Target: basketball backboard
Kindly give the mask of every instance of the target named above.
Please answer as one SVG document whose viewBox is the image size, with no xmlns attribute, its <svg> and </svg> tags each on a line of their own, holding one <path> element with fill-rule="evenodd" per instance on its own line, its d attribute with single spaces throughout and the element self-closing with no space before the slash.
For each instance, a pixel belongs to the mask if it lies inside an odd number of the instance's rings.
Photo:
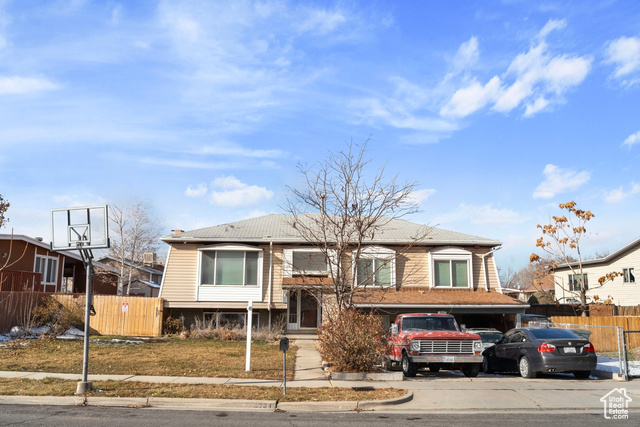
<svg viewBox="0 0 640 427">
<path fill-rule="evenodd" d="M 108 221 L 108 208 L 106 204 L 101 206 L 75 207 L 70 208 L 52 209 L 51 214 L 51 226 L 52 234 L 51 249 L 55 251 L 90 249 L 104 249 L 109 248 Z"/>
</svg>

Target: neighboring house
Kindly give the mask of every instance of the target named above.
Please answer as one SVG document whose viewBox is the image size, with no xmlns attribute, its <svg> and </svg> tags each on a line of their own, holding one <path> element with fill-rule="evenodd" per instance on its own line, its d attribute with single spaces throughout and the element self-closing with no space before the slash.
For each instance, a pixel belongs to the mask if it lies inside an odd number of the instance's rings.
<svg viewBox="0 0 640 427">
<path fill-rule="evenodd" d="M 554 275 L 547 275 L 537 283 L 532 284 L 528 287 L 520 291 L 522 292 L 518 295 L 518 299 L 522 301 L 529 302 L 531 297 L 536 297 L 537 300 L 542 301 L 549 301 L 549 303 L 555 301 L 555 290 Z"/>
<path fill-rule="evenodd" d="M 598 296 L 599 301 L 607 300 L 611 296 L 612 303 L 621 306 L 633 306 L 640 305 L 640 295 L 639 284 L 636 278 L 636 273 L 640 267 L 640 238 L 617 251 L 601 259 L 582 261 L 584 279 L 588 289 L 587 293 L 588 301 L 597 302 L 594 297 Z M 555 289 L 556 299 L 562 303 L 579 303 L 580 297 L 578 280 L 578 263 L 560 265 L 555 271 Z M 617 272 L 622 274 L 601 286 L 598 280 L 607 274 Z M 571 265 L 576 272 L 571 271 Z"/>
<path fill-rule="evenodd" d="M 123 284 L 123 295 L 133 296 L 156 297 L 159 295 L 160 287 L 164 270 L 162 265 L 155 263 L 148 265 L 138 265 L 125 260 L 125 275 L 131 270 L 131 283 L 130 288 L 127 282 Z M 115 273 L 115 277 L 111 277 L 114 282 L 115 290 L 112 294 L 116 294 L 117 290 L 118 279 L 120 272 L 120 261 L 114 257 L 106 256 L 99 259 L 98 262 L 107 266 L 112 274 Z"/>
<path fill-rule="evenodd" d="M 170 246 L 160 294 L 172 318 L 183 316 L 189 324 L 197 317 L 214 321 L 218 325 L 230 323 L 244 324 L 249 300 L 253 306 L 253 325 L 269 326 L 279 318 L 284 320 L 288 330 L 312 330 L 320 326 L 325 311 L 332 306 L 329 266 L 321 252 L 305 241 L 291 225 L 292 216 L 276 214 L 192 231 L 177 231 L 161 239 Z M 515 324 L 515 315 L 524 312 L 528 305 L 502 294 L 493 253 L 502 244 L 495 240 L 434 228 L 426 239 L 415 243 L 412 238 L 423 226 L 403 220 L 394 220 L 376 232 L 375 240 L 370 241 L 352 272 L 357 277 L 367 277 L 366 292 L 359 293 L 354 301 L 356 306 L 366 309 L 376 309 L 387 323 L 392 322 L 397 314 L 409 312 L 452 312 L 461 324 L 479 327 L 495 326 L 505 330 Z M 367 275 L 366 271 L 375 271 L 375 275 Z"/>
<path fill-rule="evenodd" d="M 86 273 L 84 264 L 79 254 L 74 251 L 57 252 L 51 251 L 49 243 L 44 243 L 41 238 L 33 238 L 21 235 L 0 234 L 0 290 L 9 291 L 63 292 L 61 293 L 84 292 L 86 285 Z"/>
</svg>

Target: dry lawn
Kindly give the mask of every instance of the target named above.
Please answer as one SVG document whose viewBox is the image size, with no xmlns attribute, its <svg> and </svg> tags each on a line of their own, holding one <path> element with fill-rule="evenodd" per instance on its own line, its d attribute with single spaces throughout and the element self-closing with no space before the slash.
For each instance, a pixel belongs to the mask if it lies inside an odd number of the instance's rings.
<svg viewBox="0 0 640 427">
<path fill-rule="evenodd" d="M 304 401 L 345 401 L 378 400 L 397 398 L 406 394 L 407 390 L 395 389 L 372 389 L 366 388 L 359 390 L 348 388 L 305 388 L 291 387 L 287 389 L 287 394 L 285 397 L 280 387 L 233 386 L 202 384 L 163 384 L 126 381 L 94 381 L 93 386 L 97 391 L 90 391 L 86 396 L 121 397 L 151 397 L 184 398 L 237 399 L 262 400 L 273 400 L 293 402 Z M 73 396 L 76 390 L 77 381 L 48 378 L 43 380 L 15 379 L 3 379 L 0 383 L 0 395 L 41 396 Z"/>
<path fill-rule="evenodd" d="M 219 377 L 282 380 L 282 356 L 277 343 L 252 342 L 251 371 L 245 372 L 245 357 L 246 343 L 222 341 L 170 338 L 135 344 L 112 344 L 105 340 L 89 343 L 89 374 L 110 374 L 164 376 Z M 46 339 L 15 341 L 5 343 L 6 347 L 0 347 L 0 370 L 29 372 L 82 373 L 83 351 L 83 342 Z M 293 379 L 296 348 L 292 346 L 287 353 L 287 379 Z"/>
</svg>

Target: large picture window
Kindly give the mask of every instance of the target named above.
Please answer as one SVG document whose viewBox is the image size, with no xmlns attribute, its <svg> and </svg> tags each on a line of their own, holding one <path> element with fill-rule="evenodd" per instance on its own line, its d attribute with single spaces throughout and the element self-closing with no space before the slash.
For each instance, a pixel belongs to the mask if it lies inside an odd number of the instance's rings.
<svg viewBox="0 0 640 427">
<path fill-rule="evenodd" d="M 356 270 L 356 278 L 358 286 L 373 286 L 388 287 L 392 285 L 391 276 L 391 264 L 390 260 L 380 259 L 361 259 L 357 261 Z"/>
<path fill-rule="evenodd" d="M 258 286 L 258 267 L 259 251 L 211 250 L 213 251 L 202 251 L 201 266 L 201 285 L 228 286 Z"/>
<path fill-rule="evenodd" d="M 328 263 L 325 254 L 319 251 L 301 250 L 294 250 L 292 255 L 293 267 L 293 275 L 305 275 L 328 276 Z"/>
</svg>

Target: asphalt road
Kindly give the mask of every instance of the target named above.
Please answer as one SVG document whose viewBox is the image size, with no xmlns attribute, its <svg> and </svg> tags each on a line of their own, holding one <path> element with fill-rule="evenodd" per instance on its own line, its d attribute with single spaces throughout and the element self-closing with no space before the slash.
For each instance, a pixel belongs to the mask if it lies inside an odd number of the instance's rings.
<svg viewBox="0 0 640 427">
<path fill-rule="evenodd" d="M 171 410 L 124 408 L 40 406 L 26 405 L 2 405 L 0 415 L 0 426 L 62 426 L 73 427 L 77 426 L 104 427 L 132 426 L 141 427 L 150 426 L 157 427 L 168 426 L 172 427 L 204 425 L 229 426 L 262 426 L 266 427 L 287 425 L 292 426 L 322 426 L 326 425 L 384 427 L 392 425 L 441 426 L 467 426 L 516 425 L 520 427 L 538 427 L 546 425 L 578 425 L 582 427 L 599 426 L 640 426 L 640 413 L 631 413 L 629 421 L 605 420 L 602 414 L 596 413 L 517 412 L 489 413 L 465 412 L 456 414 L 440 413 L 407 414 L 395 413 L 297 413 L 233 412 L 217 411 Z"/>
</svg>

